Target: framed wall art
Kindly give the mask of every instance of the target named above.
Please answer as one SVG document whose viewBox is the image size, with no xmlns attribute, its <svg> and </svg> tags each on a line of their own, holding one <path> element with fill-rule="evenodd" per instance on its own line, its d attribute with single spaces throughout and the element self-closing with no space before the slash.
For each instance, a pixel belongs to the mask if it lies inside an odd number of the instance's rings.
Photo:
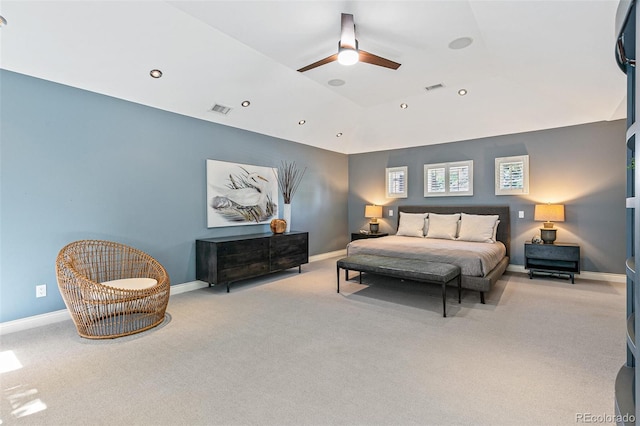
<svg viewBox="0 0 640 426">
<path fill-rule="evenodd" d="M 278 210 L 278 197 L 277 168 L 250 165 L 214 160 L 206 160 L 207 197 L 207 227 L 222 227 L 242 225 L 269 224 L 272 219 L 277 218 Z"/>
</svg>

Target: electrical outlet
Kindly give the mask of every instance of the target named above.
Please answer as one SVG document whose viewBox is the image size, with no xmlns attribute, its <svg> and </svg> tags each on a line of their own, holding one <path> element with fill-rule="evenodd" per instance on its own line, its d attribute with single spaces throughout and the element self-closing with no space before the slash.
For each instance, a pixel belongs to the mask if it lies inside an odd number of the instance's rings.
<svg viewBox="0 0 640 426">
<path fill-rule="evenodd" d="M 42 284 L 44 285 L 40 285 L 36 286 L 36 297 L 38 298 L 42 297 L 46 297 L 46 284 Z"/>
<path fill-rule="evenodd" d="M 524 211 L 520 210 L 518 212 L 518 219 L 524 219 Z"/>
<path fill-rule="evenodd" d="M 393 210 L 391 209 L 390 208 L 388 216 L 391 217 L 393 216 Z"/>
</svg>

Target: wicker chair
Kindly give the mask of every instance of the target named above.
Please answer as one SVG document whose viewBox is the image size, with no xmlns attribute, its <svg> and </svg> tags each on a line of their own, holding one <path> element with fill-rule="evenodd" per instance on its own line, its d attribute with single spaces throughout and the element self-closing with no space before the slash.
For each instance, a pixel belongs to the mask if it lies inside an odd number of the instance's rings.
<svg viewBox="0 0 640 426">
<path fill-rule="evenodd" d="M 164 319 L 170 292 L 170 280 L 165 268 L 151 256 L 137 249 L 115 242 L 96 240 L 82 240 L 68 244 L 59 252 L 56 262 L 56 272 L 59 289 L 80 336 L 91 339 L 115 338 L 141 332 L 159 325 Z M 137 280 L 134 285 L 130 285 L 131 280 L 108 283 L 112 281 L 133 278 L 142 278 L 147 280 Z M 141 288 L 137 283 L 147 281 L 147 288 Z"/>
</svg>

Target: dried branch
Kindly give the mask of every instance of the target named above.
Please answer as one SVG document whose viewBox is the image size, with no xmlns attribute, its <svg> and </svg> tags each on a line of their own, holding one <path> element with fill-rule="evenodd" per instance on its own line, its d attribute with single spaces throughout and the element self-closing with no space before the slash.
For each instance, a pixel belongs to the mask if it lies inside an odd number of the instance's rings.
<svg viewBox="0 0 640 426">
<path fill-rule="evenodd" d="M 307 169 L 306 166 L 302 171 L 298 168 L 295 162 L 288 162 L 282 161 L 282 163 L 278 170 L 277 179 L 279 189 L 283 196 L 284 202 L 286 204 L 290 204 L 291 200 L 297 189 Z"/>
</svg>

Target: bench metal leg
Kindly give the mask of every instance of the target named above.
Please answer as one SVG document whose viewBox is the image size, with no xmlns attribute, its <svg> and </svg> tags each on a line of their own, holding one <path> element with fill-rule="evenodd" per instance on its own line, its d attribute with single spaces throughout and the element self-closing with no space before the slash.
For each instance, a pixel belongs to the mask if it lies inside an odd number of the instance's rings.
<svg viewBox="0 0 640 426">
<path fill-rule="evenodd" d="M 340 283 L 339 285 L 340 277 L 340 268 L 341 267 L 337 266 L 337 293 L 340 293 Z"/>
<path fill-rule="evenodd" d="M 485 301 L 484 292 L 481 291 L 480 293 L 481 301 L 482 304 L 485 304 Z"/>
<path fill-rule="evenodd" d="M 446 317 L 446 282 L 443 282 L 442 287 L 443 306 L 443 317 Z"/>
<path fill-rule="evenodd" d="M 459 274 L 458 279 L 458 302 L 460 305 L 461 301 L 461 289 L 462 291 L 461 282 L 461 277 Z"/>
</svg>

